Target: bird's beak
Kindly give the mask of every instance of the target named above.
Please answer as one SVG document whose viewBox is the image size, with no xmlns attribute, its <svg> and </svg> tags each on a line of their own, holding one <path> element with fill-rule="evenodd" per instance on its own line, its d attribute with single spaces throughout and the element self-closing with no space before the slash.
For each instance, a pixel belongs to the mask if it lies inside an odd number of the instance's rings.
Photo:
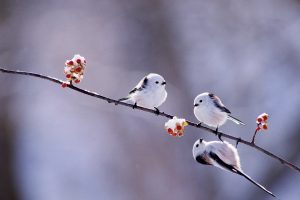
<svg viewBox="0 0 300 200">
<path fill-rule="evenodd" d="M 166 85 L 166 81 L 165 81 L 161 83 L 163 84 L 161 85 Z"/>
<path fill-rule="evenodd" d="M 196 107 L 200 105 L 197 103 L 193 105 L 195 106 L 193 107 Z"/>
</svg>

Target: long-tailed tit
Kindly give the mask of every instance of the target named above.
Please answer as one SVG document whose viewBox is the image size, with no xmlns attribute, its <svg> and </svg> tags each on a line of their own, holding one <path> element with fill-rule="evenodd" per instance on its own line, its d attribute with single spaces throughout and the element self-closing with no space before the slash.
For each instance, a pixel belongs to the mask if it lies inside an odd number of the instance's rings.
<svg viewBox="0 0 300 200">
<path fill-rule="evenodd" d="M 229 119 L 235 123 L 245 125 L 243 122 L 236 118 L 230 115 L 232 113 L 224 106 L 219 97 L 211 93 L 205 92 L 206 93 L 199 94 L 194 100 L 194 114 L 196 117 L 200 122 L 200 124 L 203 123 L 209 126 L 216 128 L 216 131 L 218 135 L 218 127 L 222 125 Z M 219 137 L 220 139 L 220 134 Z"/>
<path fill-rule="evenodd" d="M 194 143 L 193 148 L 193 156 L 196 161 L 202 164 L 208 165 L 212 165 L 214 166 L 222 169 L 228 171 L 238 174 L 244 177 L 252 183 L 274 197 L 276 197 L 273 193 L 269 191 L 264 187 L 258 183 L 253 180 L 246 174 L 242 171 L 240 163 L 240 159 L 236 148 L 232 145 L 225 141 L 224 142 L 218 141 L 213 141 L 207 142 L 202 139 L 199 139 Z"/>
<path fill-rule="evenodd" d="M 152 73 L 151 73 L 146 76 L 130 91 L 128 96 L 124 98 L 119 99 L 119 101 L 121 101 L 134 104 L 133 107 L 134 109 L 136 105 L 148 108 L 155 108 L 158 114 L 159 112 L 158 107 L 163 103 L 164 103 L 167 97 L 167 93 L 165 88 L 166 82 L 162 76 L 158 74 Z"/>
</svg>

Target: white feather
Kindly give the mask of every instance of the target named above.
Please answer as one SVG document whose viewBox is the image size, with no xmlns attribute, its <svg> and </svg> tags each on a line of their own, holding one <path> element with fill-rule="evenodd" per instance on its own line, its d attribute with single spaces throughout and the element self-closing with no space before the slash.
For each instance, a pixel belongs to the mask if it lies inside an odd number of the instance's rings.
<svg viewBox="0 0 300 200">
<path fill-rule="evenodd" d="M 207 92 L 200 94 L 194 99 L 194 114 L 198 121 L 212 127 L 216 128 L 221 126 L 225 123 L 226 123 L 227 119 L 230 119 L 235 122 L 239 124 L 243 124 L 242 122 L 235 118 L 229 115 L 230 111 L 226 108 L 218 97 Z"/>
<path fill-rule="evenodd" d="M 140 81 L 139 82 L 135 88 L 137 89 L 132 92 L 131 92 L 127 98 L 120 99 L 124 102 L 135 104 L 135 103 L 139 106 L 150 108 L 158 107 L 163 103 L 164 103 L 167 97 L 167 93 L 165 87 L 165 82 L 164 78 L 160 75 L 152 73 L 150 73 Z M 147 84 L 143 88 L 143 83 L 145 78 L 147 78 Z"/>
</svg>

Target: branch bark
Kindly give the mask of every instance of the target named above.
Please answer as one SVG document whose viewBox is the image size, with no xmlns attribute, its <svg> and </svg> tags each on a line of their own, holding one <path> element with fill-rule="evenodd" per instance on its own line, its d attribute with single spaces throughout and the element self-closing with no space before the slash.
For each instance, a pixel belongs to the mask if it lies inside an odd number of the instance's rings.
<svg viewBox="0 0 300 200">
<path fill-rule="evenodd" d="M 130 104 L 124 102 L 120 102 L 117 100 L 107 97 L 101 95 L 95 92 L 90 91 L 79 88 L 71 84 L 68 84 L 67 87 L 74 90 L 87 95 L 106 101 L 109 103 L 115 103 L 115 105 L 120 105 L 132 108 L 157 115 L 172 119 L 174 116 L 167 113 L 161 112 L 157 113 L 157 112 L 158 111 L 139 106 L 134 106 Z M 253 148 L 263 153 L 268 156 L 273 158 L 277 160 L 284 165 L 285 165 L 298 172 L 300 172 L 300 168 L 297 166 L 272 153 L 261 147 L 256 145 L 255 143 L 247 141 L 241 138 L 238 138 L 228 134 L 221 132 L 217 132 L 223 137 L 236 141 L 237 143 L 241 143 Z M 0 71 L 4 73 L 24 75 L 27 76 L 31 76 L 47 80 L 58 84 L 62 84 L 65 82 L 56 78 L 36 73 L 24 71 L 16 70 L 11 70 L 4 68 L 0 67 Z M 198 128 L 202 129 L 212 134 L 216 135 L 216 131 L 215 130 L 208 127 L 202 125 L 198 125 L 197 123 L 191 121 L 187 121 L 189 125 Z"/>
</svg>

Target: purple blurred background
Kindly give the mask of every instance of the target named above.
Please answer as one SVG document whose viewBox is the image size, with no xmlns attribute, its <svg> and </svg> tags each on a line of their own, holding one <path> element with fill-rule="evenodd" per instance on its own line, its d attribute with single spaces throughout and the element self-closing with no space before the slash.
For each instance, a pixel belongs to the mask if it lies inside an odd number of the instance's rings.
<svg viewBox="0 0 300 200">
<path fill-rule="evenodd" d="M 208 91 L 217 94 L 234 114 L 248 125 L 243 127 L 230 122 L 220 128 L 224 132 L 250 140 L 255 129 L 255 118 L 262 112 L 270 113 L 269 130 L 257 135 L 257 143 L 263 147 L 299 166 L 300 162 L 300 77 L 300 0 L 259 0 L 249 1 L 217 0 L 213 1 L 199 0 L 129 0 L 125 1 L 119 0 L 50 0 L 46 1 L 32 0 L 2 0 L 0 10 L 0 64 L 9 68 L 32 71 L 64 79 L 63 70 L 65 60 L 78 53 L 87 59 L 85 78 L 79 86 L 113 98 L 123 97 L 145 75 L 151 72 L 160 73 L 167 81 L 168 99 L 161 107 L 162 111 L 195 121 L 193 114 L 193 99 L 197 94 Z M 127 200 L 154 199 L 208 199 L 212 200 L 225 199 L 238 200 L 273 199 L 241 177 L 215 168 L 198 165 L 192 158 L 192 146 L 195 140 L 201 137 L 207 140 L 218 139 L 212 135 L 199 129 L 187 127 L 184 138 L 171 138 L 164 130 L 165 118 L 111 104 L 61 87 L 50 82 L 35 78 L 0 73 L 0 200 L 76 200 L 123 199 Z M 242 166 L 245 172 L 283 199 L 294 200 L 299 199 L 300 174 L 255 150 L 243 145 L 239 145 Z"/>
</svg>

